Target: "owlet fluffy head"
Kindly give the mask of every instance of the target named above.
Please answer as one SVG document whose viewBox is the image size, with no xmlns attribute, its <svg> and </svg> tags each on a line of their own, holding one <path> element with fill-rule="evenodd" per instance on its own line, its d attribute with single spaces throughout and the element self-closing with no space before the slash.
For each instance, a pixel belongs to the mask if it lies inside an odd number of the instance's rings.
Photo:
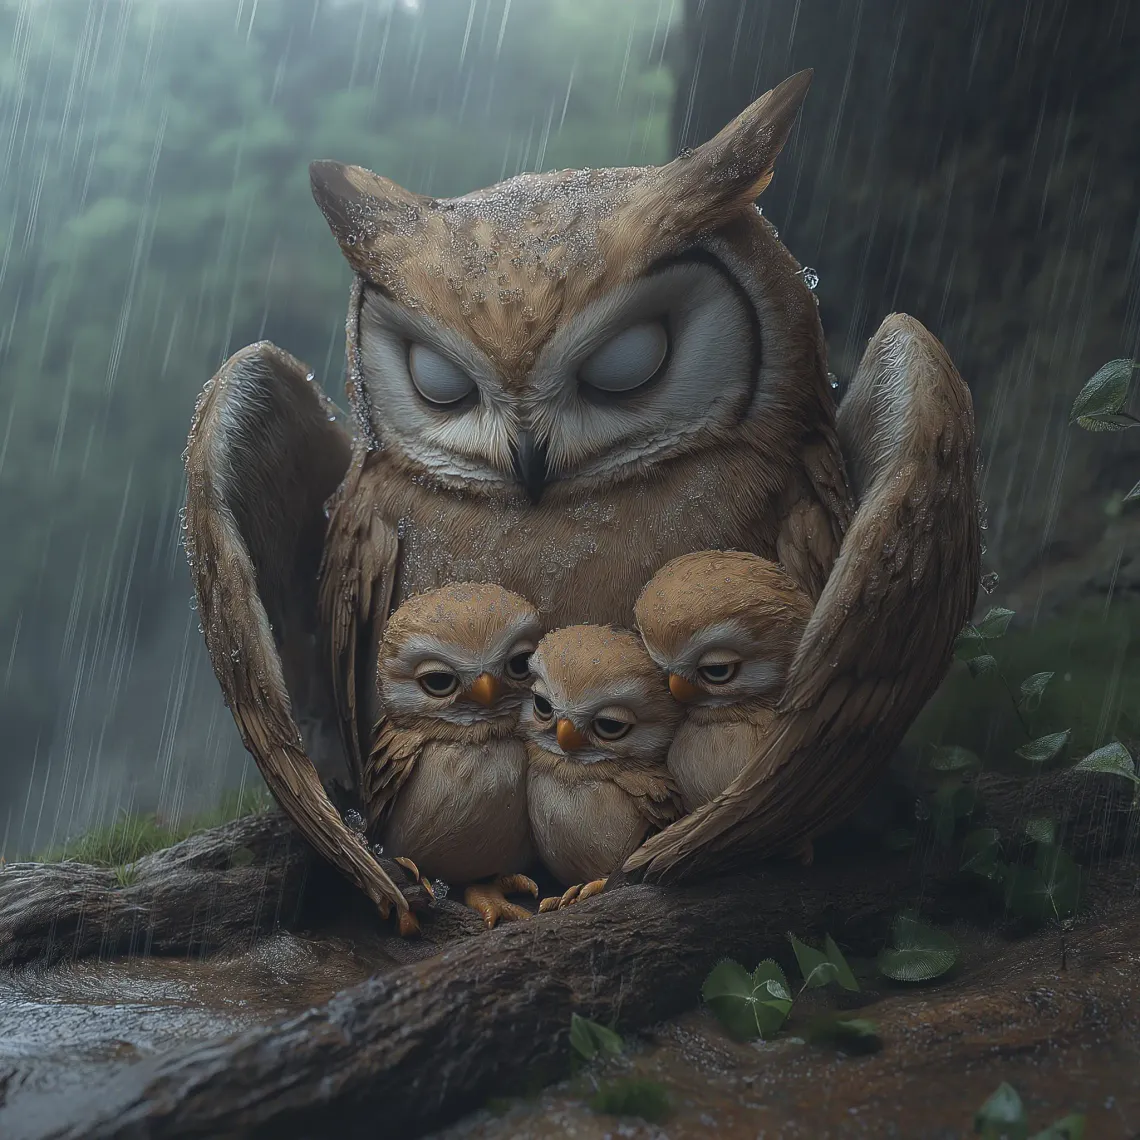
<svg viewBox="0 0 1140 1140">
<path fill-rule="evenodd" d="M 779 695 L 813 607 L 809 598 L 777 564 L 748 553 L 707 551 L 684 555 L 666 564 L 647 584 L 635 605 L 636 623 L 652 660 L 669 674 L 669 688 L 678 701 L 716 707 L 756 701 L 773 702 Z"/>
<path fill-rule="evenodd" d="M 525 732 L 540 748 L 584 764 L 604 760 L 651 762 L 664 759 L 680 717 L 680 708 L 670 695 L 664 678 L 634 633 L 606 626 L 580 625 L 552 631 L 541 640 L 531 660 L 532 698 L 524 707 L 521 722 Z"/>
<path fill-rule="evenodd" d="M 744 440 L 764 455 L 776 481 L 796 450 L 802 424 L 817 424 L 833 413 L 815 300 L 797 265 L 755 207 L 808 88 L 811 72 L 801 72 L 767 93 L 706 144 L 660 167 L 562 171 L 523 175 L 452 200 L 423 197 L 363 168 L 325 161 L 311 165 L 313 193 L 356 276 L 349 314 L 349 394 L 357 420 L 373 445 L 413 474 L 472 493 L 539 499 L 548 485 L 557 495 L 643 475 L 647 466 Z"/>
<path fill-rule="evenodd" d="M 379 655 L 378 669 L 384 713 L 395 722 L 434 717 L 461 725 L 515 718 L 530 689 L 529 659 L 541 635 L 541 623 L 536 609 L 523 598 L 496 585 L 460 583 L 409 598 L 388 619 Z"/>
</svg>

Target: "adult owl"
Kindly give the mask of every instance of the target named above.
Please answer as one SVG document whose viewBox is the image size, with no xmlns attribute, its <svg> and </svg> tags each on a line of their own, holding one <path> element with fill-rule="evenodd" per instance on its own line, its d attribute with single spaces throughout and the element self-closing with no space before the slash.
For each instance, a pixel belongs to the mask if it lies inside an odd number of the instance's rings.
<svg viewBox="0 0 1140 1140">
<path fill-rule="evenodd" d="M 625 876 L 673 880 L 796 847 L 855 806 L 941 678 L 976 595 L 979 555 L 970 395 L 939 343 L 912 318 L 889 316 L 872 340 L 837 417 L 814 294 L 754 201 L 769 182 L 811 78 L 803 71 L 765 94 L 709 142 L 661 167 L 528 173 L 456 199 L 424 198 L 364 169 L 319 161 L 310 167 L 314 195 L 354 272 L 347 323 L 347 428 L 299 362 L 268 343 L 246 347 L 223 365 L 198 402 L 188 450 L 187 540 L 206 639 L 223 692 L 273 794 L 309 840 L 386 910 L 405 906 L 398 890 L 333 808 L 321 779 L 358 785 L 378 709 L 375 659 L 387 612 L 407 596 L 454 581 L 493 581 L 534 601 L 547 627 L 588 622 L 629 626 L 638 592 L 663 563 L 695 549 L 741 549 L 778 561 L 815 603 L 771 737 L 720 797 L 660 833 L 628 860 Z"/>
</svg>

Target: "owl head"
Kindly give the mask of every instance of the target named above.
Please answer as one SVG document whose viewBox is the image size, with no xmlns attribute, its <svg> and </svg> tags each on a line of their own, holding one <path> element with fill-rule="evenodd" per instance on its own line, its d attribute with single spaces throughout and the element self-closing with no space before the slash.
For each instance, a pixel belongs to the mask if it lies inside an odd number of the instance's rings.
<svg viewBox="0 0 1140 1140">
<path fill-rule="evenodd" d="M 397 724 L 432 718 L 463 726 L 487 722 L 516 722 L 522 701 L 529 695 L 529 659 L 543 631 L 537 611 L 527 600 L 496 585 L 463 583 L 448 586 L 409 598 L 388 619 L 379 655 L 378 672 L 384 714 Z"/>
<path fill-rule="evenodd" d="M 585 764 L 605 760 L 663 761 L 681 715 L 679 707 L 670 695 L 663 676 L 634 633 L 606 626 L 580 625 L 552 631 L 541 640 L 531 659 L 531 698 L 524 707 L 520 724 L 528 737 L 543 750 Z"/>
<path fill-rule="evenodd" d="M 645 587 L 635 605 L 635 618 L 645 646 L 654 661 L 668 674 L 670 692 L 680 703 L 719 707 L 755 702 L 773 703 L 779 695 L 813 607 L 809 598 L 775 563 L 744 552 L 701 551 L 681 556 L 664 565 Z"/>
<path fill-rule="evenodd" d="M 313 193 L 355 274 L 348 323 L 348 394 L 364 438 L 422 482 L 488 496 L 565 498 L 591 488 L 643 477 L 649 468 L 689 454 L 718 453 L 738 442 L 763 455 L 776 487 L 799 454 L 803 431 L 834 416 L 817 307 L 800 269 L 756 207 L 811 80 L 803 71 L 767 93 L 707 143 L 660 167 L 572 170 L 523 175 L 451 200 L 423 197 L 365 169 L 322 160 L 310 166 Z"/>
</svg>

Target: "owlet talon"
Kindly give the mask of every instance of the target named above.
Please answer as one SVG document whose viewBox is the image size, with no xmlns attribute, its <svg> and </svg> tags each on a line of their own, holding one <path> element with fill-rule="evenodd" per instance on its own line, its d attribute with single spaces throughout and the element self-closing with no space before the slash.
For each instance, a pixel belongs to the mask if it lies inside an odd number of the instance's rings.
<svg viewBox="0 0 1140 1140">
<path fill-rule="evenodd" d="M 582 887 L 578 894 L 578 901 L 583 901 L 600 893 L 604 890 L 607 882 L 607 878 L 600 878 L 587 883 Z"/>
<path fill-rule="evenodd" d="M 493 929 L 497 921 L 522 921 L 532 917 L 532 913 L 525 908 L 508 900 L 504 896 L 502 885 L 503 878 L 490 883 L 473 884 L 466 887 L 464 895 L 464 904 L 481 915 L 488 929 Z M 514 876 L 504 877 L 509 880 Z"/>
<path fill-rule="evenodd" d="M 561 897 L 559 903 L 560 908 L 570 905 L 576 901 L 582 886 L 581 884 L 577 884 L 567 889 Z"/>
<path fill-rule="evenodd" d="M 518 893 L 528 893 L 537 898 L 539 894 L 539 887 L 530 877 L 520 874 L 501 876 L 496 882 L 503 894 Z"/>
<path fill-rule="evenodd" d="M 545 913 L 552 912 L 560 908 L 561 900 L 560 896 L 551 896 L 541 900 L 539 907 L 539 913 Z"/>
<path fill-rule="evenodd" d="M 421 928 L 417 918 L 409 909 L 401 913 L 399 917 L 398 926 L 399 933 L 401 937 L 414 937 L 421 934 Z"/>
</svg>

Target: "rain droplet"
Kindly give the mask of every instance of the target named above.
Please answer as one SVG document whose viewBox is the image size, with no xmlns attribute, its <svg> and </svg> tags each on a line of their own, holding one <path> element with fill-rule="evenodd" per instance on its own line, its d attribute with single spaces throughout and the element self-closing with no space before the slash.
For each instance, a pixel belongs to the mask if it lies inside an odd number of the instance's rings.
<svg viewBox="0 0 1140 1140">
<path fill-rule="evenodd" d="M 837 376 L 833 373 L 829 371 L 828 376 L 828 381 L 831 389 L 835 391 L 839 389 L 840 383 Z"/>
<path fill-rule="evenodd" d="M 343 816 L 344 821 L 347 827 L 351 830 L 358 833 L 363 833 L 365 826 L 365 822 L 364 818 L 360 812 L 354 809 L 348 809 Z"/>
<path fill-rule="evenodd" d="M 809 289 L 813 291 L 818 287 L 820 280 L 818 272 L 814 268 L 806 267 L 802 271 L 802 275 L 805 283 Z"/>
<path fill-rule="evenodd" d="M 437 900 L 441 900 L 447 897 L 450 888 L 448 884 L 442 880 L 438 879 L 433 881 L 432 885 L 435 896 Z"/>
<path fill-rule="evenodd" d="M 693 148 L 685 146 L 679 151 L 677 157 L 681 159 L 687 159 L 691 157 L 694 152 Z"/>
<path fill-rule="evenodd" d="M 983 575 L 980 581 L 981 587 L 986 594 L 991 594 L 996 588 L 999 582 L 999 574 L 993 570 Z"/>
</svg>

